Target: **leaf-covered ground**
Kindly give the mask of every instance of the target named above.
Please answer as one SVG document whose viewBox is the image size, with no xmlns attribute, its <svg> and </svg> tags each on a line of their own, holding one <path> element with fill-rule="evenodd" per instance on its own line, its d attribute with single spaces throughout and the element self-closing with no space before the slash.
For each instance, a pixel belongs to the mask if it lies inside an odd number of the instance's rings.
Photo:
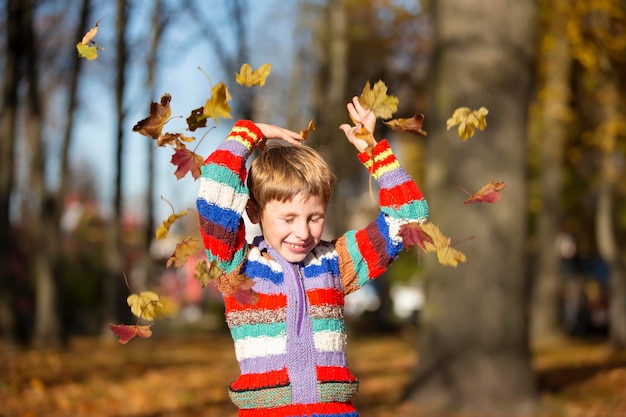
<svg viewBox="0 0 626 417">
<path fill-rule="evenodd" d="M 135 340 L 123 346 L 114 341 L 107 343 L 94 339 L 74 339 L 66 351 L 51 351 L 19 350 L 0 344 L 0 417 L 120 416 L 163 417 L 218 416 L 223 417 L 236 416 L 236 411 L 228 400 L 226 386 L 237 375 L 237 366 L 229 337 L 220 333 L 191 338 L 169 337 Z M 536 351 L 534 363 L 541 389 L 542 411 L 530 417 L 626 417 L 626 354 L 612 356 L 601 343 L 582 343 L 578 342 Z M 362 382 L 356 402 L 363 417 L 420 416 L 409 404 L 398 404 L 401 388 L 405 385 L 417 360 L 412 347 L 413 336 L 351 337 L 350 352 L 351 369 Z"/>
</svg>

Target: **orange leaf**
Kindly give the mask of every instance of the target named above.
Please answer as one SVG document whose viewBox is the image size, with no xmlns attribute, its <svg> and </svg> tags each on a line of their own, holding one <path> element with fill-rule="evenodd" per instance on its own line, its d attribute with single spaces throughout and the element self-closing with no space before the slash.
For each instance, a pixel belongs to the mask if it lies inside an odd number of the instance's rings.
<svg viewBox="0 0 626 417">
<path fill-rule="evenodd" d="M 164 125 L 171 114 L 170 104 L 171 98 L 171 94 L 166 93 L 161 96 L 160 103 L 152 102 L 150 108 L 150 116 L 140 121 L 134 126 L 132 130 L 153 139 L 159 139 Z"/>
<path fill-rule="evenodd" d="M 204 163 L 204 159 L 199 155 L 186 148 L 177 148 L 171 159 L 171 163 L 177 167 L 175 175 L 179 180 L 185 176 L 190 171 L 194 179 L 200 178 L 201 172 L 201 168 Z"/>
<path fill-rule="evenodd" d="M 413 116 L 412 118 L 401 118 L 393 119 L 389 121 L 383 121 L 384 124 L 388 126 L 392 129 L 398 131 L 409 133 L 422 136 L 427 136 L 427 132 L 422 129 L 423 124 L 424 116 L 423 114 Z"/>
<path fill-rule="evenodd" d="M 110 324 L 111 331 L 119 337 L 119 344 L 125 344 L 136 336 L 143 338 L 149 338 L 152 334 L 150 327 L 152 325 L 122 325 Z"/>
<path fill-rule="evenodd" d="M 315 128 L 313 120 L 310 120 L 308 124 L 307 128 L 300 131 L 300 136 L 304 139 L 306 140 L 311 132 L 315 130 Z"/>
<path fill-rule="evenodd" d="M 180 268 L 184 266 L 190 256 L 192 256 L 199 252 L 202 248 L 202 244 L 198 238 L 192 237 L 186 237 L 182 242 L 178 243 L 176 247 L 173 255 L 167 260 L 166 267 L 168 268 L 172 265 L 177 268 Z"/>
<path fill-rule="evenodd" d="M 485 184 L 479 191 L 472 195 L 464 201 L 464 204 L 477 203 L 483 202 L 486 203 L 495 203 L 501 200 L 501 194 L 498 192 L 507 186 L 504 182 L 498 182 L 494 183 L 491 179 L 489 183 Z"/>
</svg>

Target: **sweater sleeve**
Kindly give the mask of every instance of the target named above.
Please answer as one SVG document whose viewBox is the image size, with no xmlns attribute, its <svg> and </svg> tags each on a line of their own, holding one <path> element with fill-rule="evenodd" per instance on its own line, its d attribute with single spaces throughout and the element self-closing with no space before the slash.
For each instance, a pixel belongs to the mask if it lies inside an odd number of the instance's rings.
<svg viewBox="0 0 626 417">
<path fill-rule="evenodd" d="M 363 229 L 349 231 L 337 240 L 336 247 L 338 252 L 341 277 L 345 294 L 354 292 L 371 280 L 381 275 L 397 257 L 404 246 L 399 233 L 401 225 L 412 222 L 424 222 L 428 216 L 428 206 L 419 187 L 401 166 L 386 140 L 376 143 L 371 156 L 367 153 L 361 153 L 357 156 L 380 186 L 379 197 L 380 212 L 376 219 Z"/>
<path fill-rule="evenodd" d="M 246 163 L 249 156 L 262 139 L 262 132 L 252 121 L 240 120 L 235 125 L 223 143 L 206 158 L 199 181 L 199 191 L 196 203 L 198 211 L 201 235 L 209 262 L 217 261 L 217 265 L 226 275 L 237 274 L 243 263 L 246 253 L 245 230 L 243 215 L 249 196 L 249 192 L 246 183 L 247 172 Z M 218 287 L 224 292 L 228 287 L 218 283 Z"/>
</svg>

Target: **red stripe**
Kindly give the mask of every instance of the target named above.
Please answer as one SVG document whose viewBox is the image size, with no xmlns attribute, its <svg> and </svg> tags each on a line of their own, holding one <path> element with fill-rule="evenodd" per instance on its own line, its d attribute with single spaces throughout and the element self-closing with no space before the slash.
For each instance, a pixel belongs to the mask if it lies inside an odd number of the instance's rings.
<svg viewBox="0 0 626 417">
<path fill-rule="evenodd" d="M 396 186 L 390 189 L 381 189 L 379 192 L 379 201 L 381 206 L 390 207 L 398 207 L 413 201 L 422 199 L 423 195 L 421 191 L 413 181 L 407 181 L 402 184 Z"/>
<path fill-rule="evenodd" d="M 311 305 L 343 305 L 343 295 L 339 290 L 330 288 L 326 289 L 325 288 L 317 289 L 306 291 Z"/>
<path fill-rule="evenodd" d="M 227 261 L 232 259 L 234 253 L 242 249 L 245 241 L 245 230 L 241 229 L 238 230 L 234 242 L 232 241 L 227 242 L 219 240 L 204 232 L 203 228 L 199 228 L 205 248 L 207 248 L 211 254 L 215 256 L 221 261 Z"/>
<path fill-rule="evenodd" d="M 369 276 L 373 278 L 378 276 L 384 272 L 385 268 L 381 266 L 379 254 L 368 237 L 367 229 L 358 230 L 355 236 L 359 251 L 368 266 Z"/>
<path fill-rule="evenodd" d="M 243 374 L 230 386 L 233 391 L 241 391 L 258 389 L 263 388 L 270 388 L 288 385 L 289 381 L 288 373 L 286 368 L 281 370 L 271 371 L 264 373 Z"/>
<path fill-rule="evenodd" d="M 241 172 L 244 165 L 244 161 L 242 157 L 234 154 L 228 150 L 218 149 L 211 154 L 208 161 L 225 167 L 232 171 L 237 173 Z"/>
<path fill-rule="evenodd" d="M 355 382 L 356 378 L 350 373 L 348 369 L 344 367 L 322 366 L 317 366 L 317 375 L 319 381 L 327 382 L 331 381 L 336 382 Z"/>
<path fill-rule="evenodd" d="M 225 297 L 225 308 L 226 312 L 233 311 L 241 311 L 250 309 L 259 310 L 273 310 L 287 307 L 287 297 L 283 294 L 266 294 L 258 293 L 259 299 L 253 306 L 241 304 L 232 296 Z"/>
</svg>

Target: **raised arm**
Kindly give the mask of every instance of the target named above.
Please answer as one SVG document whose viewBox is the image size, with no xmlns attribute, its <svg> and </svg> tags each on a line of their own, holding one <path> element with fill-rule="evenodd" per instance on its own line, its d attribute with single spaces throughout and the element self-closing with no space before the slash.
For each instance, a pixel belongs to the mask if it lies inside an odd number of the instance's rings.
<svg viewBox="0 0 626 417">
<path fill-rule="evenodd" d="M 359 152 L 358 157 L 379 185 L 379 200 L 380 212 L 377 218 L 363 229 L 346 232 L 337 242 L 344 293 L 349 293 L 357 290 L 366 283 L 382 274 L 390 265 L 404 247 L 399 232 L 402 225 L 411 222 L 424 222 L 428 216 L 428 206 L 419 187 L 401 166 L 386 140 L 375 142 L 371 151 L 366 151 L 368 144 L 354 134 L 362 125 L 373 133 L 376 121 L 372 112 L 362 108 L 355 97 L 347 107 L 355 126 L 345 124 L 340 126 L 347 138 Z"/>
</svg>

